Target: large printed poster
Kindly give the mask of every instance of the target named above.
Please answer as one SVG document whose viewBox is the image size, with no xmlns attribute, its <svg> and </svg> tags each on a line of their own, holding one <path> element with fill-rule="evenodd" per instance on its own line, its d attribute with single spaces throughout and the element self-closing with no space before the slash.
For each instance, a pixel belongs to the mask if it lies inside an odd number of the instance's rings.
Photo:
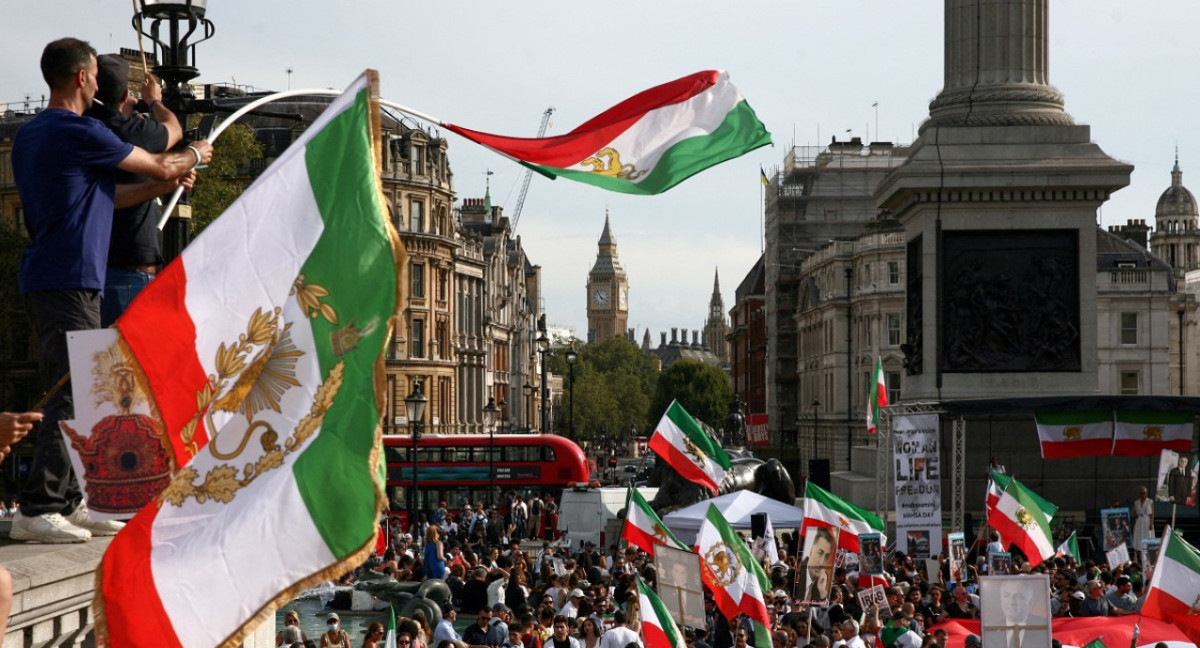
<svg viewBox="0 0 1200 648">
<path fill-rule="evenodd" d="M 937 414 L 897 415 L 892 417 L 892 427 L 895 485 L 896 534 L 899 550 L 916 558 L 930 558 L 932 552 L 939 551 L 942 545 L 942 515 L 939 420 Z"/>
</svg>

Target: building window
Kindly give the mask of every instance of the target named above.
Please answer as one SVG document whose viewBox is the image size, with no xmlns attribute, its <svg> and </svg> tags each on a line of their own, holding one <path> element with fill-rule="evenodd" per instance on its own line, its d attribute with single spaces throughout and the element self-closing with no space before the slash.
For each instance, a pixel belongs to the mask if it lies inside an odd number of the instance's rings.
<svg viewBox="0 0 1200 648">
<path fill-rule="evenodd" d="M 438 322 L 437 327 L 437 338 L 436 342 L 438 351 L 438 356 L 443 359 L 449 358 L 449 329 L 448 322 L 443 320 Z"/>
<path fill-rule="evenodd" d="M 868 349 L 873 348 L 873 318 L 869 316 L 864 318 L 863 319 L 863 341 L 862 348 Z"/>
<path fill-rule="evenodd" d="M 887 276 L 888 284 L 893 286 L 900 284 L 900 267 L 898 261 L 889 261 L 887 264 Z"/>
<path fill-rule="evenodd" d="M 885 372 L 885 383 L 887 388 L 888 400 L 889 405 L 899 402 L 900 398 L 901 384 L 901 376 L 900 372 Z"/>
<path fill-rule="evenodd" d="M 448 298 L 448 272 L 440 269 L 437 274 L 438 278 L 438 299 L 445 302 Z"/>
<path fill-rule="evenodd" d="M 423 201 L 413 200 L 410 203 L 410 231 L 420 233 L 425 231 L 425 222 L 424 205 Z"/>
<path fill-rule="evenodd" d="M 1125 395 L 1136 395 L 1140 393 L 1139 387 L 1140 379 L 1140 371 L 1120 371 L 1120 394 Z"/>
<path fill-rule="evenodd" d="M 411 263 L 411 297 L 421 298 L 425 297 L 425 265 L 422 263 Z"/>
<path fill-rule="evenodd" d="M 410 164 L 411 162 L 411 173 L 414 175 L 424 175 L 425 150 L 424 146 L 414 142 L 411 149 Z"/>
<path fill-rule="evenodd" d="M 425 338 L 424 323 L 424 319 L 413 319 L 412 322 L 410 339 L 411 341 L 411 349 L 410 356 L 416 358 L 422 358 L 425 356 L 424 345 Z"/>
<path fill-rule="evenodd" d="M 886 315 L 887 343 L 888 347 L 898 347 L 901 343 L 901 335 L 900 314 L 890 313 Z"/>
<path fill-rule="evenodd" d="M 1135 312 L 1124 312 L 1120 314 L 1120 340 L 1122 345 L 1136 345 L 1138 342 L 1138 314 Z"/>
</svg>

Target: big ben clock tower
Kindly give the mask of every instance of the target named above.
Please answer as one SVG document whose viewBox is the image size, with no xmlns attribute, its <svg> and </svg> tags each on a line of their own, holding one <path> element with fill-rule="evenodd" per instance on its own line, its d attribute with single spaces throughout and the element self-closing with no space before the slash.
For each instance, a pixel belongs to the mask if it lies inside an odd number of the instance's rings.
<svg viewBox="0 0 1200 648">
<path fill-rule="evenodd" d="M 611 231 L 607 212 L 605 225 L 598 243 L 598 251 L 596 261 L 588 275 L 587 292 L 588 343 L 602 341 L 615 335 L 625 335 L 628 319 L 628 283 L 626 275 L 617 258 L 617 245 Z"/>
</svg>

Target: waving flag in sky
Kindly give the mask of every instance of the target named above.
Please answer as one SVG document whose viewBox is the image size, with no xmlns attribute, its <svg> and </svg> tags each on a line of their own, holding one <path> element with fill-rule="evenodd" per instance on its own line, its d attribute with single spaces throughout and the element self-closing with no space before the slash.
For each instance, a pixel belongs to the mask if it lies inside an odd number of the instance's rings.
<svg viewBox="0 0 1200 648">
<path fill-rule="evenodd" d="M 443 122 L 443 127 L 508 156 L 549 177 L 565 177 L 617 192 L 650 195 L 665 191 L 700 171 L 771 143 L 770 135 L 724 71 L 709 70 L 686 76 L 639 93 L 596 116 L 565 135 L 541 138 L 518 138 L 488 134 Z"/>
<path fill-rule="evenodd" d="M 704 486 L 714 493 L 718 492 L 727 470 L 731 467 L 731 461 L 719 443 L 676 401 L 672 401 L 659 423 L 648 444 L 653 451 L 686 479 Z"/>
</svg>

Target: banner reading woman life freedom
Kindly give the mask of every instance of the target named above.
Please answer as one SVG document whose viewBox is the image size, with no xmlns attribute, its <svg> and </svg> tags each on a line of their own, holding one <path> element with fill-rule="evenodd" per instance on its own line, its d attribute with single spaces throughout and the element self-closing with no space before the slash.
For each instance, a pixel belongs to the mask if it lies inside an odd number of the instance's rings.
<svg viewBox="0 0 1200 648">
<path fill-rule="evenodd" d="M 892 425 L 895 480 L 895 502 L 897 542 L 900 550 L 917 558 L 927 558 L 942 547 L 942 512 L 940 456 L 939 443 L 940 437 L 939 422 L 937 414 L 892 416 Z"/>
</svg>

